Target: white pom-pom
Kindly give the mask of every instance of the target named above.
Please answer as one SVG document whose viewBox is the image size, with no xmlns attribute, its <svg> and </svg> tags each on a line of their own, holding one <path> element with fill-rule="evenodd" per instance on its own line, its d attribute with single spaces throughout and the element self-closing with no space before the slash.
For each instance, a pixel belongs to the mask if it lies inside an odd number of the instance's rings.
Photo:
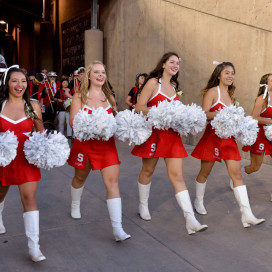
<svg viewBox="0 0 272 272">
<path fill-rule="evenodd" d="M 76 138 L 80 141 L 84 140 L 88 140 L 90 139 L 88 133 L 88 127 L 91 126 L 91 119 L 89 118 L 89 114 L 85 111 L 81 110 L 74 116 L 73 125 L 73 130 Z"/>
<path fill-rule="evenodd" d="M 171 128 L 172 123 L 172 119 L 175 114 L 175 107 L 171 106 L 174 104 L 167 102 L 169 101 L 163 100 L 165 101 L 160 102 L 157 107 L 155 106 L 152 107 L 149 111 L 147 115 L 148 119 L 148 122 L 157 129 L 164 130 Z"/>
<path fill-rule="evenodd" d="M 203 111 L 201 107 L 195 104 L 190 105 L 186 105 L 186 106 L 181 103 L 182 104 L 177 104 L 176 114 L 174 120 L 173 129 L 179 133 L 181 135 L 186 135 L 190 134 L 194 135 L 200 132 L 205 128 L 206 122 L 206 115 L 204 111 Z"/>
<path fill-rule="evenodd" d="M 200 106 L 198 106 L 195 104 L 189 105 L 185 105 L 183 104 L 179 101 L 172 101 L 170 104 L 171 111 L 174 112 L 171 122 L 171 128 L 175 131 L 179 133 L 181 135 L 187 135 L 190 133 L 194 135 L 198 133 L 204 129 L 206 124 L 206 115 L 205 113 Z"/>
<path fill-rule="evenodd" d="M 17 154 L 17 152 L 18 142 L 17 137 L 18 136 L 14 135 L 14 132 L 6 131 L 5 133 L 1 133 L 0 136 L 0 166 L 2 166 L 4 167 L 11 163 L 12 159 L 13 161 Z"/>
<path fill-rule="evenodd" d="M 190 128 L 188 123 L 187 122 L 188 118 L 187 111 L 186 112 L 187 108 L 188 107 L 179 101 L 172 101 L 172 103 L 171 104 L 174 109 L 174 114 L 172 119 L 171 128 L 175 131 L 179 133 L 181 135 L 188 135 L 190 132 L 191 128 Z"/>
<path fill-rule="evenodd" d="M 170 102 L 164 101 L 160 103 L 157 107 L 152 107 L 149 112 L 147 116 L 148 116 L 148 120 L 155 128 L 160 129 L 167 129 L 171 128 L 175 131 L 182 135 L 187 135 L 190 133 L 194 135 L 198 133 L 204 129 L 206 124 L 206 115 L 200 106 L 198 106 L 195 104 L 189 105 L 185 105 L 179 101 L 175 100 Z"/>
<path fill-rule="evenodd" d="M 266 138 L 270 141 L 272 141 L 272 125 L 265 125 L 267 126 L 263 126 L 263 127 L 265 134 Z"/>
<path fill-rule="evenodd" d="M 239 123 L 239 131 L 235 136 L 235 140 L 241 142 L 242 145 L 252 145 L 256 142 L 257 136 L 259 130 L 258 125 L 258 121 L 254 119 L 250 116 L 242 117 Z"/>
<path fill-rule="evenodd" d="M 217 114 L 211 122 L 212 127 L 215 129 L 215 134 L 219 137 L 225 139 L 236 135 L 239 131 L 239 125 L 240 119 L 244 117 L 244 111 L 242 107 L 238 107 L 238 108 L 232 105 L 231 106 L 225 107 Z"/>
<path fill-rule="evenodd" d="M 202 108 L 202 107 L 199 106 L 193 103 L 189 106 L 188 104 L 187 107 L 188 120 L 187 122 L 190 128 L 190 134 L 195 135 L 205 129 L 207 119 L 206 115 Z"/>
<path fill-rule="evenodd" d="M 135 113 L 134 110 L 130 111 L 131 110 L 125 110 L 118 113 L 115 118 L 116 120 L 117 125 L 117 129 L 115 134 L 116 138 L 124 142 L 128 141 L 129 145 L 133 144 L 138 145 L 142 144 L 143 143 L 151 136 L 152 132 L 152 126 L 146 121 L 146 117 L 144 116 L 142 112 L 138 114 Z"/>
<path fill-rule="evenodd" d="M 24 146 L 24 150 L 25 156 L 29 163 L 34 165 L 40 168 L 48 169 L 64 165 L 67 160 L 69 156 L 70 152 L 68 141 L 65 136 L 60 133 L 55 132 L 48 135 L 46 135 L 46 131 L 42 132 L 43 133 L 37 132 L 33 132 L 33 135 L 25 142 Z"/>
<path fill-rule="evenodd" d="M 73 123 L 73 127 L 76 138 L 80 141 L 84 140 L 97 139 L 101 139 L 106 141 L 110 139 L 114 134 L 117 127 L 115 119 L 113 114 L 109 114 L 103 107 L 100 107 L 96 109 L 93 108 L 91 114 L 89 114 L 85 111 L 81 110 L 75 115 Z"/>
</svg>

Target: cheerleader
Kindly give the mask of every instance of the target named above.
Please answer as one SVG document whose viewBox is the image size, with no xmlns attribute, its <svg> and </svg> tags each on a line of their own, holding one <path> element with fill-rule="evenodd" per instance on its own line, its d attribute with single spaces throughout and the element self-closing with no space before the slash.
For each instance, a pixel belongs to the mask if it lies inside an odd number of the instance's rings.
<svg viewBox="0 0 272 272">
<path fill-rule="evenodd" d="M 144 220 L 152 220 L 148 208 L 148 201 L 151 183 L 151 179 L 157 163 L 160 157 L 164 158 L 169 178 L 173 185 L 177 202 L 183 211 L 186 222 L 186 227 L 189 235 L 199 231 L 203 231 L 207 229 L 207 225 L 201 225 L 195 218 L 189 194 L 184 181 L 182 172 L 183 158 L 188 156 L 179 135 L 171 129 L 165 130 L 158 130 L 154 128 L 151 136 L 144 144 L 133 147 L 132 154 L 142 158 L 142 169 L 139 176 L 138 186 L 139 192 L 139 215 Z M 151 106 L 156 106 L 162 101 L 166 101 L 170 102 L 178 99 L 176 92 L 179 86 L 178 77 L 180 57 L 175 53 L 170 52 L 163 55 L 156 68 L 150 73 L 145 82 L 140 96 L 136 106 L 136 112 L 142 112 L 147 115 Z"/>
<path fill-rule="evenodd" d="M 256 142 L 251 146 L 245 146 L 241 149 L 246 152 L 250 151 L 250 165 L 243 167 L 241 171 L 247 173 L 245 174 L 250 174 L 259 170 L 261 166 L 263 161 L 264 155 L 268 155 L 272 156 L 272 142 L 267 139 L 265 135 L 263 125 L 272 125 L 272 105 L 270 99 L 272 95 L 272 74 L 269 73 L 262 76 L 260 83 L 260 87 L 258 93 L 257 98 L 254 105 L 252 116 L 254 119 L 258 120 L 259 128 L 258 136 Z"/>
<path fill-rule="evenodd" d="M 257 219 L 253 214 L 250 207 L 246 186 L 244 185 L 241 173 L 240 159 L 241 159 L 237 145 L 233 137 L 222 139 L 217 136 L 214 130 L 209 122 L 202 137 L 192 153 L 192 156 L 201 160 L 201 168 L 196 180 L 196 198 L 194 202 L 194 207 L 199 214 L 207 214 L 203 201 L 207 179 L 214 165 L 215 161 L 221 162 L 223 158 L 226 165 L 230 177 L 233 181 L 234 187 L 234 195 L 240 207 L 242 217 L 241 219 L 244 227 L 249 227 L 250 224 L 255 225 L 261 224 L 266 220 L 262 219 Z M 208 121 L 211 121 L 221 109 L 232 104 L 233 104 L 235 87 L 233 83 L 235 75 L 235 69 L 232 63 L 228 62 L 224 62 L 217 65 L 212 74 L 206 86 L 202 91 L 203 97 L 202 107 L 206 114 Z"/>
<path fill-rule="evenodd" d="M 107 205 L 113 229 L 113 234 L 117 242 L 118 241 L 126 240 L 132 236 L 125 233 L 122 227 L 122 212 L 121 201 L 118 183 L 120 161 L 119 160 L 114 139 L 112 136 L 108 141 L 96 140 L 97 139 L 80 142 L 76 137 L 73 144 L 68 162 L 71 166 L 75 168 L 75 175 L 72 181 L 71 192 L 72 199 L 71 210 L 71 215 L 73 219 L 81 219 L 80 206 L 80 202 L 85 182 L 91 170 L 100 170 L 107 192 Z M 115 101 L 108 84 L 104 65 L 99 61 L 95 61 L 88 66 L 84 75 L 82 86 L 80 92 L 76 92 L 73 97 L 70 114 L 70 125 L 72 126 L 75 115 L 80 110 L 86 111 L 92 115 L 92 108 L 102 107 L 107 110 L 108 114 L 113 114 L 113 109 L 117 111 Z"/>
<path fill-rule="evenodd" d="M 29 93 L 29 83 L 26 76 L 22 70 L 16 64 L 8 69 L 3 76 L 3 84 L 0 89 L 0 132 L 13 131 L 17 137 L 19 144 L 17 150 L 17 154 L 14 160 L 8 165 L 4 167 L 0 167 L 0 174 L 1 178 L 0 187 L 0 233 L 6 232 L 2 219 L 2 214 L 4 206 L 4 199 L 11 185 L 17 185 L 19 189 L 21 199 L 24 211 L 23 215 L 25 231 L 28 241 L 29 255 L 35 263 L 46 259 L 39 249 L 39 213 L 36 200 L 36 193 L 38 182 L 41 178 L 40 170 L 36 166 L 29 164 L 24 155 L 23 149 L 24 143 L 28 138 L 32 131 L 33 123 L 36 131 L 44 131 L 42 120 L 41 111 L 39 105 L 33 101 L 30 102 Z"/>
</svg>

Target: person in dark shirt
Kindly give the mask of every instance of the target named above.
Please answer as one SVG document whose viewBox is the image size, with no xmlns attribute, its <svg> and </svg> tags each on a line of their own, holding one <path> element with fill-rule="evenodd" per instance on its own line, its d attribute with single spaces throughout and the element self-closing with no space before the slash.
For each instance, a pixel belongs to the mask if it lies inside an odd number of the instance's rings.
<svg viewBox="0 0 272 272">
<path fill-rule="evenodd" d="M 61 89 L 57 91 L 54 97 L 54 99 L 58 106 L 57 105 L 58 123 L 58 128 L 60 133 L 64 134 L 65 122 L 66 120 L 67 134 L 67 138 L 72 138 L 72 129 L 69 124 L 69 112 L 67 108 L 65 109 L 63 102 L 69 98 L 66 95 L 66 91 L 68 90 L 69 92 L 68 85 L 68 79 L 62 79 L 61 82 Z"/>
<path fill-rule="evenodd" d="M 127 98 L 126 99 L 126 104 L 130 106 L 130 110 L 131 110 L 136 107 L 135 106 L 137 102 L 138 94 L 139 96 L 139 91 L 144 82 L 147 75 L 146 73 L 138 73 L 136 76 L 136 80 L 135 87 L 132 88 L 129 93 Z"/>
</svg>

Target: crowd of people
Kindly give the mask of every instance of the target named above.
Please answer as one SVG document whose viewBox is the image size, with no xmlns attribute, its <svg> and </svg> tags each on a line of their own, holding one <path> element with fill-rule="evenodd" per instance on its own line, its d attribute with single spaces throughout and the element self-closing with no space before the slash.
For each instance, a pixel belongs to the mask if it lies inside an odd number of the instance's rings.
<svg viewBox="0 0 272 272">
<path fill-rule="evenodd" d="M 195 181 L 195 199 L 192 205 L 183 174 L 183 159 L 188 156 L 179 134 L 171 128 L 166 130 L 152 128 L 152 134 L 143 144 L 135 145 L 131 154 L 141 158 L 142 166 L 138 181 L 139 201 L 138 213 L 142 220 L 152 220 L 148 205 L 152 177 L 159 158 L 164 158 L 169 179 L 173 186 L 176 200 L 184 215 L 188 234 L 205 231 L 209 226 L 200 224 L 195 215 L 193 206 L 198 214 L 203 215 L 208 214 L 204 204 L 204 196 L 208 177 L 215 163 L 225 161 L 235 198 L 240 208 L 242 225 L 246 227 L 263 223 L 266 220 L 256 218 L 251 209 L 246 187 L 243 180 L 244 176 L 260 169 L 264 155 L 272 155 L 272 142 L 268 141 L 264 135 L 263 126 L 272 123 L 272 105 L 270 99 L 272 92 L 272 74 L 266 74 L 261 79 L 261 84 L 253 110 L 252 116 L 258 120 L 260 130 L 255 144 L 251 146 L 244 146 L 243 151 L 250 151 L 251 157 L 250 165 L 241 168 L 241 157 L 234 138 L 220 139 L 214 131 L 210 123 L 220 110 L 233 104 L 235 89 L 234 81 L 235 75 L 235 66 L 229 62 L 218 63 L 202 92 L 203 97 L 202 108 L 207 117 L 206 130 L 191 155 L 200 160 L 200 169 Z M 62 78 L 61 82 L 56 81 L 57 74 L 53 72 L 30 73 L 29 79 L 20 67 L 0 67 L 1 76 L 0 99 L 0 132 L 13 131 L 17 135 L 19 142 L 16 158 L 8 166 L 0 167 L 1 182 L 0 187 L 0 233 L 6 233 L 2 218 L 5 197 L 10 185 L 18 185 L 23 205 L 25 230 L 28 241 L 29 253 L 33 261 L 38 262 L 45 259 L 39 248 L 39 213 L 35 197 L 38 182 L 41 178 L 39 169 L 26 161 L 23 151 L 23 144 L 31 133 L 33 125 L 36 131 L 55 130 L 55 120 L 57 115 L 59 131 L 69 137 L 73 137 L 72 129 L 75 116 L 81 110 L 91 115 L 94 109 L 104 108 L 107 115 L 118 111 L 114 95 L 108 80 L 104 64 L 99 61 L 93 61 L 86 69 L 82 67 L 74 72 L 74 78 L 69 82 L 68 78 Z M 122 205 L 118 182 L 120 161 L 113 136 L 109 140 L 93 139 L 82 141 L 75 138 L 72 146 L 68 164 L 76 169 L 71 184 L 71 218 L 81 219 L 80 204 L 85 182 L 91 170 L 100 170 L 106 190 L 106 201 L 115 240 L 122 241 L 132 237 L 124 231 L 122 224 Z M 163 55 L 155 67 L 149 74 L 137 73 L 135 86 L 130 91 L 126 100 L 127 105 L 137 113 L 148 114 L 152 106 L 157 106 L 163 101 L 171 103 L 178 100 L 180 59 L 178 53 L 170 52 Z M 25 111 L 26 105 L 35 116 L 31 119 Z"/>
</svg>

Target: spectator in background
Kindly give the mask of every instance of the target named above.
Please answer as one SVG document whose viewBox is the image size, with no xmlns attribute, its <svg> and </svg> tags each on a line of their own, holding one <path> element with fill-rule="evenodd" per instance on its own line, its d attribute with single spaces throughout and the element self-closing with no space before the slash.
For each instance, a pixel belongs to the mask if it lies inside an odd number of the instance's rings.
<svg viewBox="0 0 272 272">
<path fill-rule="evenodd" d="M 126 99 L 126 104 L 130 106 L 130 110 L 131 110 L 136 107 L 135 106 L 137 102 L 138 94 L 139 96 L 139 91 L 144 82 L 147 75 L 146 73 L 138 73 L 136 76 L 136 78 L 135 87 L 132 88 L 129 93 L 127 98 Z"/>
<path fill-rule="evenodd" d="M 67 89 L 69 94 L 68 83 L 69 85 L 69 83 L 67 79 L 62 79 L 61 84 L 61 89 L 57 91 L 54 97 L 54 99 L 58 106 L 57 105 L 58 119 L 58 128 L 60 133 L 64 134 L 65 122 L 66 120 L 67 134 L 67 138 L 72 138 L 72 129 L 69 124 L 69 115 L 70 107 L 65 108 L 64 104 L 65 100 L 68 100 L 68 97 L 66 95 Z"/>
</svg>

